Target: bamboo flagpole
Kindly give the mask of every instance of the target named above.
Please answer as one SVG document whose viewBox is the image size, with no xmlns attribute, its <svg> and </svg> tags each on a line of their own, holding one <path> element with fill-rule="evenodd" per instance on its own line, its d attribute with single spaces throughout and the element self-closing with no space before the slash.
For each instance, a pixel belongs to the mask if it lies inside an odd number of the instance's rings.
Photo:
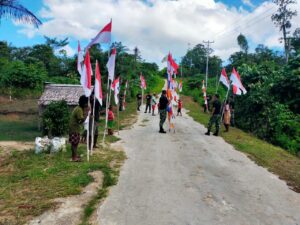
<svg viewBox="0 0 300 225">
<path fill-rule="evenodd" d="M 92 155 L 93 153 L 94 137 L 95 128 L 94 130 L 95 122 L 95 105 L 96 101 L 95 94 L 94 95 L 93 107 L 92 114 L 92 118 L 91 116 L 92 121 L 91 140 L 90 154 Z M 94 91 L 95 93 L 95 88 Z"/>
<path fill-rule="evenodd" d="M 90 122 L 89 124 L 90 118 L 90 111 L 91 113 L 90 106 L 90 97 L 88 97 L 88 104 L 89 110 L 87 118 L 88 123 L 87 128 L 87 140 L 86 138 L 87 142 L 87 160 L 89 163 L 89 156 L 90 152 L 89 143 L 89 128 L 90 128 L 89 126 Z"/>
</svg>

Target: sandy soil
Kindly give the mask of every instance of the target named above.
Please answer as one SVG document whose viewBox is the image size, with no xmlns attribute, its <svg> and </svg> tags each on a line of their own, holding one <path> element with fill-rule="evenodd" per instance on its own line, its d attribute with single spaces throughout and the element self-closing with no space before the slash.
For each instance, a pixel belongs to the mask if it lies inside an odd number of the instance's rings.
<svg viewBox="0 0 300 225">
<path fill-rule="evenodd" d="M 140 113 L 139 118 L 133 129 L 119 132 L 128 158 L 121 171 L 118 184 L 112 188 L 109 196 L 97 210 L 98 224 L 105 225 L 218 225 L 293 225 L 300 224 L 300 195 L 289 189 L 285 182 L 263 168 L 258 166 L 242 153 L 237 151 L 221 138 L 212 136 L 208 137 L 204 135 L 205 128 L 184 113 L 183 117 L 177 117 L 175 123 L 176 133 L 158 134 L 158 116 L 153 117 L 149 114 Z"/>
<path fill-rule="evenodd" d="M 79 225 L 80 221 L 83 211 L 83 207 L 88 203 L 93 196 L 97 194 L 97 190 L 102 187 L 103 175 L 101 171 L 95 171 L 89 174 L 94 178 L 95 181 L 86 186 L 82 192 L 82 194 L 65 198 L 54 199 L 54 202 L 59 203 L 59 207 L 54 210 L 48 211 L 43 214 L 29 222 L 28 225 Z"/>
<path fill-rule="evenodd" d="M 34 143 L 32 142 L 26 142 L 8 141 L 0 141 L 0 164 L 1 166 L 1 161 L 3 161 L 6 157 L 10 156 L 13 151 L 25 151 L 27 150 L 34 149 Z"/>
</svg>

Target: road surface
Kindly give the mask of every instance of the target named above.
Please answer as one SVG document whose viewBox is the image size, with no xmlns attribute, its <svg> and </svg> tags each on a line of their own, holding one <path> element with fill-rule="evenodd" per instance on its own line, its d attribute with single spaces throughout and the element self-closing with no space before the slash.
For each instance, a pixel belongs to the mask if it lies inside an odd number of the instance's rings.
<svg viewBox="0 0 300 225">
<path fill-rule="evenodd" d="M 120 135 L 128 158 L 121 171 L 118 184 L 111 189 L 109 196 L 97 211 L 98 222 L 102 225 L 296 225 L 300 225 L 300 195 L 289 189 L 286 184 L 264 168 L 258 166 L 243 154 L 237 151 L 220 137 L 204 136 L 206 129 L 184 113 L 183 117 L 176 117 L 176 133 L 158 134 L 158 123 L 159 117 L 141 112 L 138 121 L 131 130 L 122 131 Z"/>
</svg>

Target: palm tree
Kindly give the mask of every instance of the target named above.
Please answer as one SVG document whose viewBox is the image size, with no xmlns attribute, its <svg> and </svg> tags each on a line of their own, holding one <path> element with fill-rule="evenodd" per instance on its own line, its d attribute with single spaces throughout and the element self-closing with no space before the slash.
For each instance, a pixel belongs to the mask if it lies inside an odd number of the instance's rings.
<svg viewBox="0 0 300 225">
<path fill-rule="evenodd" d="M 32 24 L 36 27 L 39 27 L 42 23 L 35 15 L 19 3 L 18 0 L 0 0 L 0 20 L 4 17 L 11 18 L 15 19 L 15 20 L 27 23 Z"/>
</svg>

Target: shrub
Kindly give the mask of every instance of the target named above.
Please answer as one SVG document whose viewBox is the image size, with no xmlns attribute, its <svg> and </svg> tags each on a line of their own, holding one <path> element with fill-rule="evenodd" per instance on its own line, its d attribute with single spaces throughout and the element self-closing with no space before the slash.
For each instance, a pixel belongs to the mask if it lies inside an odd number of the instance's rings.
<svg viewBox="0 0 300 225">
<path fill-rule="evenodd" d="M 65 135 L 68 131 L 68 129 L 70 113 L 67 103 L 64 101 L 60 101 L 56 102 L 53 102 L 49 104 L 43 113 L 42 117 L 43 125 L 43 132 L 44 134 L 49 136 L 50 137 L 57 136 L 61 136 Z"/>
</svg>

